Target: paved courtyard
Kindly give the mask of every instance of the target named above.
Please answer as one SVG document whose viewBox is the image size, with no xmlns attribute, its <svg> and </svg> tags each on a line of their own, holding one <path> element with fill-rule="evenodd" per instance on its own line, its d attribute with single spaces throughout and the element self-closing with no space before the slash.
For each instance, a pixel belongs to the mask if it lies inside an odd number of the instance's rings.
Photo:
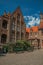
<svg viewBox="0 0 43 65">
<path fill-rule="evenodd" d="M 43 49 L 39 49 L 41 50 L 36 50 L 32 52 L 18 53 L 20 54 L 12 53 L 14 54 L 10 53 L 12 54 L 8 54 L 5 56 L 1 56 L 0 59 L 0 65 L 43 65 Z"/>
</svg>

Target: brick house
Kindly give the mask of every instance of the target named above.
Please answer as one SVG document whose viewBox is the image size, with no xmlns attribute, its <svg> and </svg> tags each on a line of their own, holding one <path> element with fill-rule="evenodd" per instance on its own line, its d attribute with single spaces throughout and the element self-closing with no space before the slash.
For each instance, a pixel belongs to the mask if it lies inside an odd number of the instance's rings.
<svg viewBox="0 0 43 65">
<path fill-rule="evenodd" d="M 22 13 L 19 7 L 12 13 L 12 14 L 4 12 L 4 15 L 0 16 L 0 48 L 4 45 L 5 45 L 10 42 L 14 43 L 18 40 L 25 40 L 26 29 L 26 25 L 25 25 Z"/>
<path fill-rule="evenodd" d="M 34 26 L 30 28 L 26 28 L 26 36 L 27 34 L 26 38 L 29 42 L 30 41 L 33 46 L 39 48 L 43 48 L 43 14 L 40 14 L 40 25 L 38 26 Z"/>
<path fill-rule="evenodd" d="M 30 42 L 33 46 L 39 48 L 43 48 L 43 14 L 40 14 L 40 25 L 38 26 L 34 26 L 30 28 L 26 28 L 26 24 L 25 24 L 23 16 L 21 11 L 19 7 L 12 13 L 12 14 L 4 12 L 4 15 L 0 16 L 0 47 L 1 49 L 3 45 L 6 45 L 10 42 L 16 44 L 14 43 L 18 40 L 26 40 Z"/>
</svg>

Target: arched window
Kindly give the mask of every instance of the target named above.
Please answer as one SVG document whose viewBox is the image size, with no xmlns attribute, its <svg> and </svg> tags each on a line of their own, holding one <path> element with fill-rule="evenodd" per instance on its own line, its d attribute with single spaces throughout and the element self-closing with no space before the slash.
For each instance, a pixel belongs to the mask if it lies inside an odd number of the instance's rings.
<svg viewBox="0 0 43 65">
<path fill-rule="evenodd" d="M 7 35 L 6 34 L 2 34 L 1 39 L 1 43 L 6 43 Z"/>
<path fill-rule="evenodd" d="M 18 12 L 17 17 L 17 24 L 20 24 L 20 14 Z"/>
<path fill-rule="evenodd" d="M 7 21 L 5 20 L 3 20 L 2 27 L 6 29 L 7 27 Z"/>
</svg>

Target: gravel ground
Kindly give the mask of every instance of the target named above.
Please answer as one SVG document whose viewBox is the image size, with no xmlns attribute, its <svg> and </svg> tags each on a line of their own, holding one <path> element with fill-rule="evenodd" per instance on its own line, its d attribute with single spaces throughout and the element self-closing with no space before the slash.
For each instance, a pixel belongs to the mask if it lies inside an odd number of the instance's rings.
<svg viewBox="0 0 43 65">
<path fill-rule="evenodd" d="M 43 49 L 39 49 L 41 50 L 36 50 L 32 52 L 28 52 L 20 53 L 16 54 L 16 53 L 7 54 L 4 56 L 0 56 L 0 65 L 43 65 Z"/>
</svg>

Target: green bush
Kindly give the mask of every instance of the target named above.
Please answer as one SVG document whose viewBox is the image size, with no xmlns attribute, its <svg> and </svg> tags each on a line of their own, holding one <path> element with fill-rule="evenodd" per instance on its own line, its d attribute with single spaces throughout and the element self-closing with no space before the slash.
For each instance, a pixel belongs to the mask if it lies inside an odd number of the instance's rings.
<svg viewBox="0 0 43 65">
<path fill-rule="evenodd" d="M 9 43 L 8 48 L 8 49 L 10 53 L 14 51 L 15 44 L 13 43 Z"/>
<path fill-rule="evenodd" d="M 8 44 L 8 48 L 9 52 L 10 52 L 14 51 L 12 52 L 16 51 L 14 52 L 23 51 L 32 50 L 32 49 L 31 45 L 29 41 L 19 40 L 14 44 L 15 43 L 10 43 Z"/>
<path fill-rule="evenodd" d="M 14 51 L 18 52 L 19 51 L 23 51 L 24 42 L 20 40 L 18 40 L 13 48 Z"/>
<path fill-rule="evenodd" d="M 23 41 L 25 45 L 23 48 L 25 49 L 23 50 L 27 50 L 27 48 L 31 46 L 29 42 L 25 41 Z"/>
<path fill-rule="evenodd" d="M 31 47 L 30 43 L 26 41 L 20 40 L 19 39 L 16 43 L 15 47 L 14 45 L 14 50 L 18 50 L 17 51 L 21 50 L 25 50 L 26 51 L 28 47 Z"/>
<path fill-rule="evenodd" d="M 8 51 L 8 46 L 6 45 L 7 46 L 3 46 L 2 51 L 3 49 L 3 53 L 7 53 Z"/>
</svg>

